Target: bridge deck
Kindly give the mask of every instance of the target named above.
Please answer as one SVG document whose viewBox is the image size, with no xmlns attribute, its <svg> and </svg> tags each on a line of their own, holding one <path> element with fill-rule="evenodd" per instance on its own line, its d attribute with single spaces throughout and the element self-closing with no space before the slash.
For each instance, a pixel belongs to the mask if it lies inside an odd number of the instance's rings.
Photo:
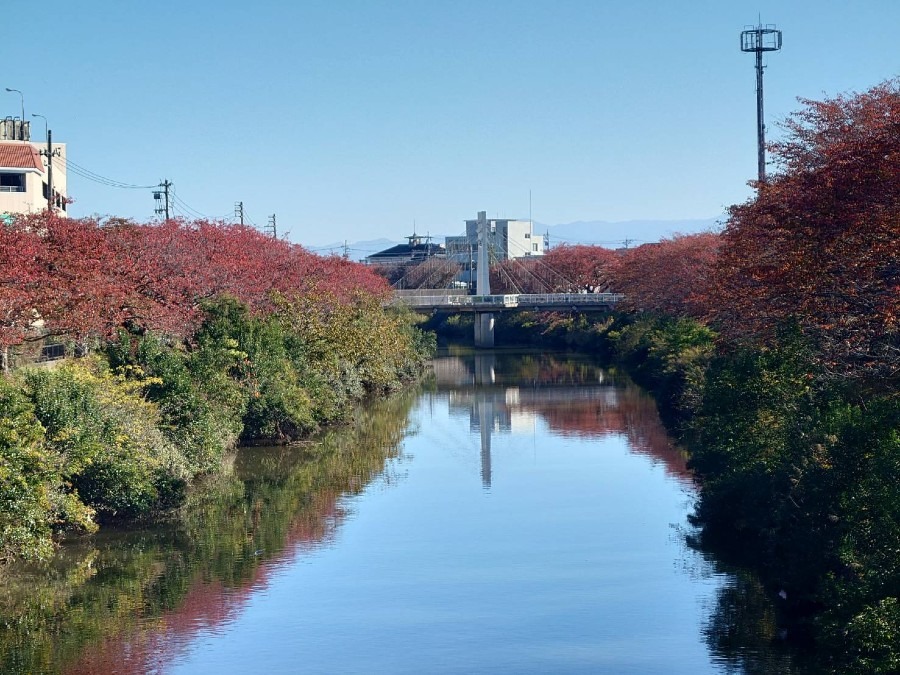
<svg viewBox="0 0 900 675">
<path fill-rule="evenodd" d="M 556 311 L 579 310 L 584 311 L 610 309 L 625 296 L 617 293 L 558 293 L 554 294 L 512 294 L 479 296 L 475 295 L 444 294 L 426 295 L 396 295 L 390 304 L 395 305 L 403 305 L 417 311 L 427 311 L 444 310 L 464 312 L 495 312 L 513 310 L 543 310 Z"/>
</svg>

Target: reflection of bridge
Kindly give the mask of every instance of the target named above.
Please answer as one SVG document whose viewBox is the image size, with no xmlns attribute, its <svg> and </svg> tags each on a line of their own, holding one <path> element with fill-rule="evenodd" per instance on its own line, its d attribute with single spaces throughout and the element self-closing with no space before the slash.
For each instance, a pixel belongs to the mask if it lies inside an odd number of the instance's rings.
<svg viewBox="0 0 900 675">
<path fill-rule="evenodd" d="M 682 481 L 691 482 L 684 454 L 672 444 L 660 422 L 652 401 L 637 387 L 609 381 L 598 367 L 591 370 L 580 368 L 567 372 L 554 367 L 547 356 L 524 371 L 513 371 L 504 366 L 504 359 L 490 352 L 464 357 L 444 357 L 435 359 L 432 364 L 439 395 L 446 396 L 451 413 L 469 414 L 470 431 L 480 437 L 481 477 L 484 488 L 489 489 L 492 483 L 492 436 L 496 433 L 517 433 L 531 428 L 536 418 L 542 419 L 552 433 L 590 438 L 618 435 L 627 437 L 632 452 L 648 456 L 655 463 L 661 461 L 669 474 Z"/>
<path fill-rule="evenodd" d="M 512 310 L 547 311 L 607 311 L 623 298 L 623 294 L 611 293 L 563 293 L 541 294 L 466 295 L 456 294 L 408 295 L 400 291 L 395 294 L 392 304 L 406 306 L 414 310 L 419 311 L 497 312 Z"/>
</svg>

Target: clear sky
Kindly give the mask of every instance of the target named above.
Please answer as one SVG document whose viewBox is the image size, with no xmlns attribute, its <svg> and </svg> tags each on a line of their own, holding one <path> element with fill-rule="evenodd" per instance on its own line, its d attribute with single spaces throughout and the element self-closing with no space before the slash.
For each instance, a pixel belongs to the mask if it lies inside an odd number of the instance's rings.
<svg viewBox="0 0 900 675">
<path fill-rule="evenodd" d="M 681 219 L 714 217 L 752 194 L 746 183 L 756 173 L 754 57 L 739 50 L 739 31 L 759 18 L 783 30 L 784 50 L 766 58 L 766 114 L 771 136 L 778 133 L 775 122 L 797 108 L 796 98 L 863 90 L 900 72 L 899 0 L 758 0 L 754 4 L 732 0 L 283 0 L 159 0 L 151 4 L 124 0 L 48 0 L 28 5 L 17 28 L 15 14 L 4 11 L 2 49 L 8 65 L 0 78 L 0 115 L 20 115 L 20 98 L 5 86 L 24 91 L 26 112 L 47 115 L 55 140 L 67 143 L 70 160 L 97 174 L 136 186 L 172 180 L 179 202 L 175 213 L 231 218 L 235 201 L 243 201 L 248 218 L 261 227 L 272 213 L 291 240 L 312 246 L 348 239 L 399 238 L 412 231 L 454 234 L 480 209 L 492 216 L 528 218 L 530 190 L 534 219 L 549 225 L 579 220 Z M 70 174 L 72 215 L 111 214 L 146 220 L 154 216 L 151 190 L 114 188 Z M 32 138 L 43 139 L 43 120 L 35 119 Z"/>
</svg>

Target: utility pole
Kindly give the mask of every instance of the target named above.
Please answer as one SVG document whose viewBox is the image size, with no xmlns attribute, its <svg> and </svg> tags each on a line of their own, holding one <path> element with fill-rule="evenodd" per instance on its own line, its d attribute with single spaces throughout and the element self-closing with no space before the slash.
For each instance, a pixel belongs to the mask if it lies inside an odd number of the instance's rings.
<svg viewBox="0 0 900 675">
<path fill-rule="evenodd" d="M 765 182 L 765 129 L 763 105 L 763 52 L 780 50 L 782 46 L 782 32 L 770 24 L 764 27 L 760 22 L 757 26 L 749 28 L 741 32 L 741 51 L 746 52 L 754 52 L 756 56 L 757 119 L 758 165 L 758 179 L 760 183 Z"/>
<path fill-rule="evenodd" d="M 55 200 L 54 196 L 53 177 L 52 166 L 53 168 L 53 158 L 60 155 L 59 149 L 53 150 L 52 145 L 52 130 L 47 129 L 47 148 L 39 153 L 47 159 L 48 180 L 47 193 L 47 209 L 52 214 Z"/>
<path fill-rule="evenodd" d="M 276 216 L 277 215 L 273 214 L 269 216 L 268 225 L 268 230 L 273 238 L 277 238 Z"/>
<path fill-rule="evenodd" d="M 167 179 L 165 179 L 157 186 L 163 190 L 154 191 L 153 196 L 156 201 L 160 202 L 164 194 L 164 205 L 157 205 L 154 212 L 158 215 L 163 214 L 166 221 L 170 219 L 170 189 L 174 184 Z"/>
<path fill-rule="evenodd" d="M 346 239 L 343 246 L 343 259 L 348 260 L 350 256 L 349 255 L 349 249 L 348 242 Z"/>
<path fill-rule="evenodd" d="M 238 202 L 235 202 L 235 216 L 239 221 L 240 225 L 244 225 L 244 209 L 243 202 L 242 201 Z"/>
</svg>

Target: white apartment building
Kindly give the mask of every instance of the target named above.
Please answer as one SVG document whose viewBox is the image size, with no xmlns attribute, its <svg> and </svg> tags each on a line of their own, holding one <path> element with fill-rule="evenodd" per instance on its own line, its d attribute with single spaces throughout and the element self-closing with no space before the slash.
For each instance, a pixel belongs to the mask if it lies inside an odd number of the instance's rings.
<svg viewBox="0 0 900 675">
<path fill-rule="evenodd" d="M 30 141 L 30 123 L 8 117 L 0 120 L 0 214 L 41 212 L 48 207 L 49 180 L 47 145 Z M 54 143 L 52 147 L 53 211 L 65 217 L 67 208 L 66 151 L 66 144 Z"/>
</svg>

